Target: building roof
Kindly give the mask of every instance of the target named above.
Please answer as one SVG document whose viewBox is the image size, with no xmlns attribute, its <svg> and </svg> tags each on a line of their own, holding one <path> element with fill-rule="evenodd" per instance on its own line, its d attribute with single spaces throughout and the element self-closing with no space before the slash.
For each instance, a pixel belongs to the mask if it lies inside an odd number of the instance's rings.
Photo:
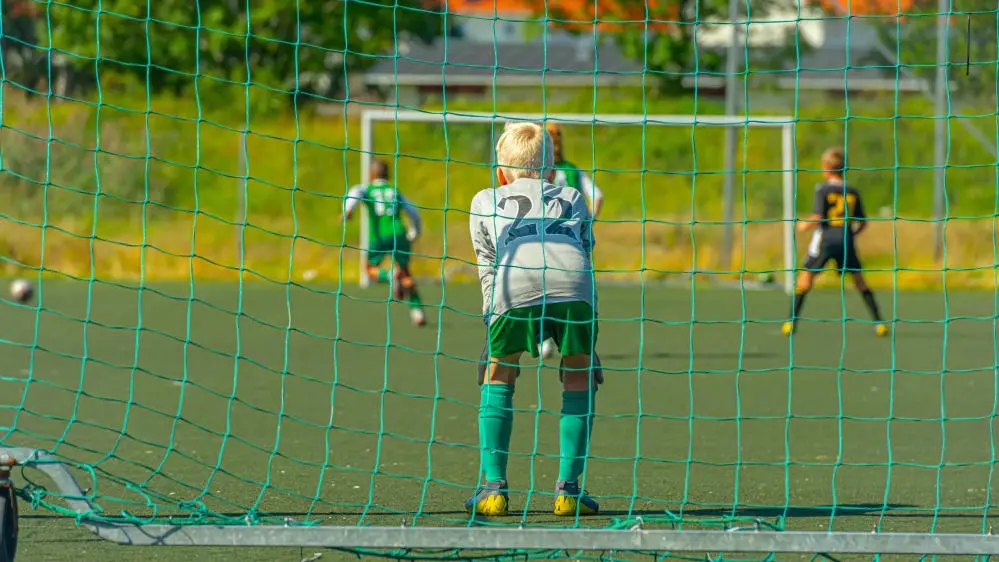
<svg viewBox="0 0 999 562">
<path fill-rule="evenodd" d="M 492 43 L 447 37 L 429 45 L 413 43 L 401 48 L 398 56 L 383 59 L 364 75 L 365 83 L 370 86 L 541 86 L 581 87 L 625 85 L 641 85 L 643 80 L 657 80 L 656 71 L 645 71 L 642 62 L 626 56 L 611 39 L 595 45 L 591 40 L 514 43 Z M 851 90 L 916 90 L 922 87 L 921 83 L 896 74 L 895 68 L 876 67 L 859 55 L 848 56 L 845 48 L 820 48 L 807 50 L 799 60 L 792 57 L 779 68 L 770 71 L 751 63 L 752 81 L 774 83 L 782 89 L 842 90 L 845 84 Z M 696 77 L 698 86 L 719 87 L 724 86 L 724 74 L 720 73 L 704 73 Z M 692 75 L 685 80 L 690 87 L 695 83 Z"/>
<path fill-rule="evenodd" d="M 439 85 L 443 83 L 454 86 L 489 85 L 525 86 L 546 84 L 554 86 L 586 86 L 596 84 L 604 86 L 616 84 L 640 83 L 643 67 L 639 62 L 626 57 L 614 44 L 586 45 L 568 42 L 492 43 L 452 38 L 438 40 L 430 45 L 414 43 L 401 51 L 398 57 L 384 60 L 377 64 L 364 75 L 368 85 Z"/>
<path fill-rule="evenodd" d="M 593 10 L 598 3 L 593 0 L 445 0 L 440 0 L 441 7 L 446 6 L 449 13 L 483 15 L 525 13 L 544 13 L 546 8 L 571 13 L 581 13 Z M 917 0 L 800 0 L 801 6 L 816 5 L 834 13 L 860 15 L 894 15 L 909 11 L 917 4 Z M 600 0 L 599 9 L 614 13 L 625 11 L 629 2 L 620 0 Z M 653 0 L 648 5 L 654 9 L 657 3 Z"/>
<path fill-rule="evenodd" d="M 816 0 L 815 4 L 834 13 L 871 16 L 881 15 L 888 16 L 895 16 L 909 11 L 917 4 L 917 0 Z"/>
</svg>

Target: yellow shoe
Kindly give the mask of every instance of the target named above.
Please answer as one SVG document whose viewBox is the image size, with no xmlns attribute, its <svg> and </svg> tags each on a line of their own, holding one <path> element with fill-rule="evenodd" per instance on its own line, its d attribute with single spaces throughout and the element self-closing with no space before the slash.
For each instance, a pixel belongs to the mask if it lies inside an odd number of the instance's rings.
<svg viewBox="0 0 999 562">
<path fill-rule="evenodd" d="M 887 325 L 882 323 L 883 324 L 877 324 L 875 328 L 875 332 L 876 336 L 881 337 L 888 335 L 890 331 Z"/>
<path fill-rule="evenodd" d="M 556 485 L 556 495 L 553 512 L 556 516 L 569 517 L 573 517 L 578 513 L 580 515 L 596 515 L 599 511 L 599 504 L 584 492 L 579 489 L 578 483 L 572 482 L 559 481 Z"/>
<path fill-rule="evenodd" d="M 508 498 L 506 482 L 487 482 L 484 488 L 477 490 L 476 494 L 470 498 L 465 503 L 466 512 L 484 516 L 506 516 L 508 513 L 508 506 L 509 502 Z"/>
<path fill-rule="evenodd" d="M 782 327 L 782 332 L 785 336 L 789 336 L 796 331 L 796 327 L 794 322 L 785 322 Z"/>
</svg>

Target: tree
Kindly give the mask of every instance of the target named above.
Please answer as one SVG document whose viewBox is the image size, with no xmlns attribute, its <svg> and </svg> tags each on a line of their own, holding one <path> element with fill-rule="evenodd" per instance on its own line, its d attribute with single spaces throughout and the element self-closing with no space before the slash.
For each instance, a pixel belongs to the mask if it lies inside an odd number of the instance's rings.
<svg viewBox="0 0 999 562">
<path fill-rule="evenodd" d="M 716 25 L 728 26 L 729 0 L 526 0 L 539 15 L 546 13 L 554 26 L 578 33 L 591 33 L 595 24 L 603 36 L 612 36 L 628 57 L 642 62 L 651 78 L 657 79 L 662 89 L 673 92 L 681 89 L 684 79 L 699 74 L 719 74 L 725 54 L 725 48 L 706 48 L 697 44 L 697 35 Z M 793 48 L 754 48 L 748 49 L 749 60 L 744 68 L 752 70 L 772 68 L 794 54 Z M 775 8 L 795 9 L 785 0 L 738 0 L 740 16 L 758 20 L 766 16 Z M 740 27 L 737 41 L 744 41 L 745 35 Z"/>
<path fill-rule="evenodd" d="M 157 90 L 187 91 L 213 83 L 253 84 L 283 92 L 296 93 L 320 89 L 336 94 L 344 86 L 347 73 L 370 66 L 381 56 L 391 55 L 400 41 L 411 39 L 429 41 L 443 33 L 441 13 L 426 9 L 416 0 L 368 0 L 361 2 L 334 0 L 157 0 L 149 2 L 130 0 L 75 0 L 71 3 L 50 3 L 50 22 L 40 21 L 45 37 L 51 28 L 51 47 L 71 59 L 71 64 L 82 71 L 96 69 L 100 74 L 125 74 L 135 76 Z"/>
<path fill-rule="evenodd" d="M 999 60 L 999 34 L 997 28 L 999 14 L 995 0 L 963 0 L 960 4 L 961 11 L 953 10 L 946 13 L 949 25 L 948 36 L 948 79 L 955 88 L 953 94 L 966 99 L 986 99 L 995 104 L 997 93 L 996 79 Z M 896 17 L 880 21 L 878 32 L 886 52 L 874 57 L 874 62 L 891 66 L 897 64 L 905 68 L 906 73 L 932 84 L 935 79 L 938 66 L 937 54 L 938 16 L 937 2 L 933 0 L 910 2 L 910 7 Z M 970 37 L 967 30 L 970 21 Z"/>
</svg>

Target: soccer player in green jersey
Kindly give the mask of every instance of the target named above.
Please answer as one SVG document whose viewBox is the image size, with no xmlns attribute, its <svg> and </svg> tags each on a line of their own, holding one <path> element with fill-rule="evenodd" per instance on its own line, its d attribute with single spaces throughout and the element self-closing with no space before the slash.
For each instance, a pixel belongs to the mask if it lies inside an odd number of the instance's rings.
<svg viewBox="0 0 999 562">
<path fill-rule="evenodd" d="M 561 128 L 557 123 L 547 122 L 546 128 L 553 140 L 555 163 L 555 174 L 551 184 L 561 187 L 567 187 L 578 190 L 589 200 L 592 218 L 598 218 L 603 205 L 603 196 L 602 192 L 589 175 L 580 169 L 574 164 L 564 158 L 562 144 L 562 135 Z"/>
<path fill-rule="evenodd" d="M 554 152 L 555 172 L 551 182 L 555 186 L 578 190 L 583 194 L 590 205 L 591 216 L 595 219 L 599 215 L 603 205 L 603 194 L 590 176 L 564 157 L 561 126 L 554 122 L 547 122 L 545 127 L 553 141 Z M 553 356 L 556 350 L 555 342 L 549 338 L 542 343 L 541 350 L 542 357 L 549 358 Z"/>
<path fill-rule="evenodd" d="M 369 241 L 367 271 L 372 282 L 387 283 L 392 278 L 391 265 L 395 262 L 394 281 L 395 296 L 399 300 L 407 300 L 411 308 L 411 319 L 416 326 L 425 326 L 425 318 L 417 288 L 409 269 L 412 242 L 419 237 L 422 225 L 420 216 L 416 208 L 401 194 L 393 183 L 389 181 L 388 165 L 383 160 L 373 159 L 370 166 L 371 183 L 352 187 L 348 193 L 341 222 L 351 219 L 358 204 L 364 204 L 368 212 Z M 406 214 L 410 223 L 408 230 L 400 215 L 400 211 Z M 388 257 L 390 270 L 381 269 L 381 263 Z"/>
</svg>

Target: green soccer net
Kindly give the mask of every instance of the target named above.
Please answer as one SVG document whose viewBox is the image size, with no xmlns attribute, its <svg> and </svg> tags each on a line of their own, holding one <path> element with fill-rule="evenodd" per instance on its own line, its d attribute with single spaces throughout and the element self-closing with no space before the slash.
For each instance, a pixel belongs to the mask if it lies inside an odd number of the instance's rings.
<svg viewBox="0 0 999 562">
<path fill-rule="evenodd" d="M 205 558 L 315 560 L 350 554 L 408 559 L 614 559 L 771 560 L 777 554 L 841 560 L 843 555 L 993 555 L 999 405 L 999 210 L 997 6 L 978 0 L 942 8 L 919 2 L 832 2 L 789 9 L 774 2 L 735 5 L 737 25 L 725 24 L 721 6 L 685 2 L 524 4 L 525 13 L 420 2 L 15 0 L 0 3 L 0 263 L 7 280 L 28 279 L 36 290 L 31 299 L 0 299 L 0 453 L 20 464 L 11 474 L 20 508 L 18 555 L 28 560 L 136 559 L 138 545 L 163 546 L 159 559 Z M 483 519 L 466 514 L 464 503 L 480 483 L 477 376 L 485 329 L 468 226 L 471 197 L 494 181 L 494 143 L 504 123 L 520 119 L 563 123 L 565 155 L 601 188 L 604 208 L 594 226 L 601 329 L 597 346 L 606 379 L 598 394 L 584 487 L 602 504 L 595 517 L 557 517 L 552 513 L 561 411 L 558 357 L 523 361 L 514 401 L 509 516 Z M 846 149 L 846 180 L 862 193 L 868 226 L 855 243 L 887 328 L 880 338 L 850 275 L 822 272 L 792 335 L 782 334 L 809 239 L 794 228 L 813 213 L 822 152 L 831 146 Z M 417 328 L 393 281 L 369 284 L 367 265 L 372 248 L 365 219 L 338 222 L 352 187 L 367 182 L 372 158 L 386 161 L 392 180 L 423 218 L 411 260 L 427 325 Z M 10 546 L 9 498 L 0 492 L 0 540 Z"/>
</svg>

